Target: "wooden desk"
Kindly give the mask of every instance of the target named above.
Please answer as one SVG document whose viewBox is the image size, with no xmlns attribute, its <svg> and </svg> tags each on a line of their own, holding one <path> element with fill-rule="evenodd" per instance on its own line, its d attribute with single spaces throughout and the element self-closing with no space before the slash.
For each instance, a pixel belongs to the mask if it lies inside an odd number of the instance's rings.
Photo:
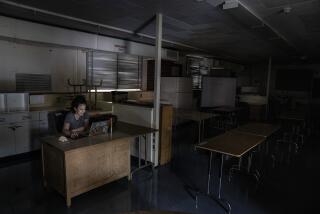
<svg viewBox="0 0 320 214">
<path fill-rule="evenodd" d="M 278 131 L 280 128 L 280 126 L 278 125 L 269 124 L 265 123 L 250 123 L 243 125 L 238 127 L 238 128 L 231 130 L 233 131 L 245 133 L 261 136 L 266 138 L 270 136 L 274 133 Z"/>
<path fill-rule="evenodd" d="M 229 213 L 231 212 L 231 206 L 227 200 L 221 198 L 222 178 L 223 169 L 224 155 L 228 155 L 241 158 L 240 157 L 253 148 L 263 142 L 265 138 L 261 136 L 244 133 L 238 132 L 230 131 L 221 135 L 211 138 L 205 143 L 201 145 L 197 145 L 196 148 L 202 149 L 210 152 L 210 156 L 208 177 L 207 190 L 207 194 L 210 195 L 210 188 L 212 165 L 212 157 L 214 152 L 221 154 L 221 157 L 219 175 L 218 195 L 216 198 L 212 198 L 224 209 Z"/>
<path fill-rule="evenodd" d="M 52 187 L 64 196 L 66 199 L 67 206 L 71 206 L 71 198 L 95 188 L 118 179 L 128 176 L 131 180 L 130 145 L 133 138 L 145 134 L 155 132 L 155 129 L 119 122 L 113 128 L 113 134 L 100 135 L 72 140 L 62 143 L 58 141 L 58 136 L 48 136 L 43 138 L 42 151 L 43 176 L 44 184 Z"/>
</svg>

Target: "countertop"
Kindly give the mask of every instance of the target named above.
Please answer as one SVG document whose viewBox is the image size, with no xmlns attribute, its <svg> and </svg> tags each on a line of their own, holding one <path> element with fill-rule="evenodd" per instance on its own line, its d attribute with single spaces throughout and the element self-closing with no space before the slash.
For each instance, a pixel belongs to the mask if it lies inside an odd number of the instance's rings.
<svg viewBox="0 0 320 214">
<path fill-rule="evenodd" d="M 60 107 L 57 106 L 53 107 L 33 107 L 29 109 L 29 112 L 34 112 L 49 111 L 47 112 L 53 111 L 57 111 L 62 110 L 69 111 L 70 109 L 64 107 Z M 111 111 L 97 110 L 87 110 L 88 113 L 90 117 L 98 115 L 112 113 Z"/>
<path fill-rule="evenodd" d="M 128 105 L 135 106 L 139 106 L 143 107 L 152 108 L 154 107 L 153 103 L 149 102 L 138 101 L 132 100 L 126 100 L 128 101 L 118 102 L 114 103 L 117 104 Z"/>
<path fill-rule="evenodd" d="M 52 111 L 65 110 L 69 110 L 69 109 L 62 106 L 51 106 L 47 107 L 30 107 L 29 110 L 30 112 L 41 111 Z"/>
<path fill-rule="evenodd" d="M 115 124 L 117 125 L 113 127 L 113 133 L 97 135 L 95 136 L 85 137 L 78 139 L 72 140 L 74 139 L 68 139 L 68 142 L 59 142 L 58 139 L 61 135 L 57 135 L 49 136 L 41 138 L 41 141 L 49 144 L 64 152 L 80 148 L 98 144 L 103 143 L 110 142 L 118 139 L 129 138 L 145 134 L 152 133 L 157 131 L 156 129 L 140 126 L 122 122 L 121 123 L 120 121 Z"/>
</svg>

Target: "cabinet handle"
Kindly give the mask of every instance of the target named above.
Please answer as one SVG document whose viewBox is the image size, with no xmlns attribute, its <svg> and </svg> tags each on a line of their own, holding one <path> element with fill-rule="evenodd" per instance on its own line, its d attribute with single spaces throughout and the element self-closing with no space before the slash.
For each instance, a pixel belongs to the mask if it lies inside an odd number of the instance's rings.
<svg viewBox="0 0 320 214">
<path fill-rule="evenodd" d="M 13 127 L 16 129 L 21 127 L 23 126 L 17 125 Z"/>
</svg>

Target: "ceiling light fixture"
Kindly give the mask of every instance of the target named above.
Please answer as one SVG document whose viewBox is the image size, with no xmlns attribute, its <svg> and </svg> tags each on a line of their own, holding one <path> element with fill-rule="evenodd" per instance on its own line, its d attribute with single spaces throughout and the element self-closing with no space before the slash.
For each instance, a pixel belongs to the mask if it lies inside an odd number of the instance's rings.
<svg viewBox="0 0 320 214">
<path fill-rule="evenodd" d="M 223 7 L 224 10 L 227 9 L 237 8 L 239 5 L 239 4 L 238 0 L 225 0 L 225 4 L 224 2 Z"/>
<path fill-rule="evenodd" d="M 289 6 L 283 8 L 283 13 L 288 14 L 291 12 L 292 8 Z"/>
<path fill-rule="evenodd" d="M 207 3 L 215 7 L 219 6 L 220 5 L 226 1 L 224 0 L 206 0 Z"/>
</svg>

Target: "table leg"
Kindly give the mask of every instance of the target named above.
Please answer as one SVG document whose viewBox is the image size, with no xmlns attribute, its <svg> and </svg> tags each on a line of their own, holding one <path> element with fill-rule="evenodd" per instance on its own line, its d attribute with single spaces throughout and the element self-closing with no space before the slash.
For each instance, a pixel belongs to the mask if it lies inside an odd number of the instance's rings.
<svg viewBox="0 0 320 214">
<path fill-rule="evenodd" d="M 207 193 L 200 192 L 198 189 L 193 188 L 189 186 L 185 186 L 186 191 L 190 194 L 191 197 L 195 200 L 196 204 L 196 208 L 198 208 L 198 195 L 201 194 L 206 195 L 218 203 L 227 213 L 231 213 L 231 206 L 229 202 L 225 199 L 221 198 L 222 181 L 223 167 L 224 156 L 225 155 L 221 154 L 221 158 L 220 167 L 218 192 L 218 196 L 210 195 L 210 188 L 212 173 L 212 166 L 213 152 L 210 152 L 209 166 L 208 171 L 207 191 Z M 191 193 L 194 192 L 195 192 L 195 194 Z"/>
<path fill-rule="evenodd" d="M 221 198 L 222 181 L 223 172 L 224 156 L 222 153 L 221 155 L 220 167 L 219 174 L 219 181 L 218 192 L 218 196 L 217 198 L 213 198 L 227 213 L 231 213 L 231 206 L 229 202 L 225 199 Z"/>
<path fill-rule="evenodd" d="M 205 137 L 204 135 L 205 129 L 204 130 L 205 124 L 205 120 L 202 120 L 202 139 L 206 138 Z"/>
<path fill-rule="evenodd" d="M 210 152 L 209 164 L 208 175 L 207 190 L 207 194 L 209 195 L 210 194 L 210 190 L 211 176 L 212 161 L 212 155 L 213 157 L 212 152 Z"/>
<path fill-rule="evenodd" d="M 139 148 L 139 167 L 132 171 L 131 172 L 130 178 L 132 178 L 132 175 L 136 172 L 147 167 L 151 166 L 152 168 L 152 173 L 151 177 L 153 174 L 154 166 L 152 162 L 147 161 L 147 135 L 145 135 L 147 134 L 143 135 L 145 139 L 145 156 L 144 163 L 145 164 L 141 165 L 141 144 L 140 137 L 142 136 L 139 136 L 139 146 L 138 144 Z"/>
<path fill-rule="evenodd" d="M 218 199 L 221 199 L 221 195 L 222 181 L 223 166 L 224 160 L 224 155 L 221 154 L 221 160 L 220 167 L 219 176 L 219 180 L 218 195 Z"/>
<path fill-rule="evenodd" d="M 199 121 L 198 124 L 198 144 L 202 143 L 201 142 L 201 121 Z"/>
<path fill-rule="evenodd" d="M 66 204 L 69 209 L 71 206 L 71 197 L 70 196 L 66 196 Z"/>
<path fill-rule="evenodd" d="M 141 165 L 141 138 L 139 135 L 138 140 L 138 158 L 139 159 L 138 162 L 139 160 L 138 164 L 140 169 Z"/>
<path fill-rule="evenodd" d="M 148 136 L 144 135 L 145 143 L 145 154 L 144 158 L 145 156 L 144 163 L 146 166 L 147 164 L 147 137 Z"/>
</svg>

